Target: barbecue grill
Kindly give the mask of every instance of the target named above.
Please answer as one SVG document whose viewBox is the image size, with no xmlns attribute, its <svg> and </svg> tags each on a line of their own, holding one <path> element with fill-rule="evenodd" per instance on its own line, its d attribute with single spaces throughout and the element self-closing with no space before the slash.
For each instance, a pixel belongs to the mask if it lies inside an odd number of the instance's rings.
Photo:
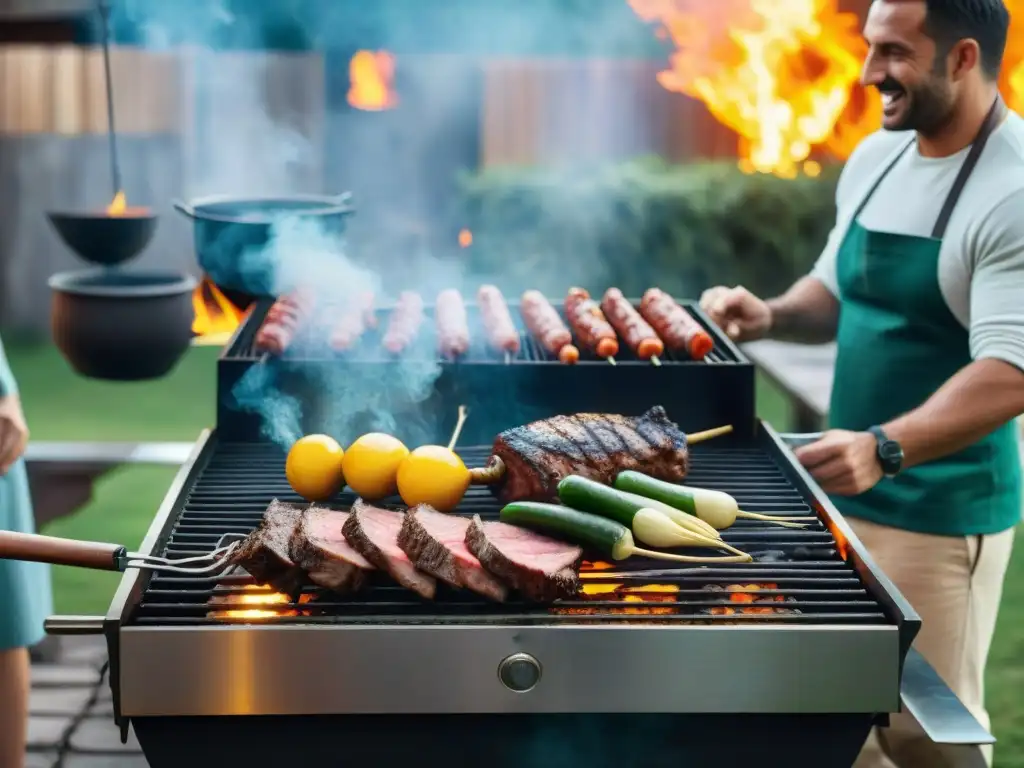
<svg viewBox="0 0 1024 768">
<path fill-rule="evenodd" d="M 128 571 L 105 618 L 52 617 L 51 632 L 102 632 L 107 636 L 115 716 L 125 735 L 130 722 L 153 768 L 191 763 L 273 765 L 289 760 L 388 766 L 434 761 L 469 766 L 739 765 L 750 759 L 766 766 L 850 767 L 871 726 L 906 705 L 934 739 L 974 745 L 993 741 L 910 647 L 921 620 L 865 552 L 848 526 L 770 426 L 753 418 L 753 366 L 697 311 L 717 346 L 705 363 L 667 357 L 660 368 L 638 361 L 588 361 L 572 368 L 552 363 L 528 340 L 520 357 L 509 361 L 481 357 L 446 365 L 431 403 L 453 411 L 452 399 L 471 395 L 492 408 L 488 426 L 518 424 L 524 412 L 468 389 L 465 380 L 499 389 L 505 376 L 520 376 L 512 390 L 536 392 L 527 409 L 531 418 L 584 410 L 638 413 L 658 402 L 687 430 L 731 422 L 733 434 L 693 447 L 689 485 L 727 491 L 752 513 L 819 517 L 804 530 L 739 519 L 722 537 L 755 557 L 753 564 L 694 567 L 647 560 L 584 563 L 578 599 L 541 606 L 512 597 L 503 605 L 441 585 L 430 602 L 378 575 L 359 593 L 339 597 L 311 587 L 294 599 L 254 584 L 242 570 L 216 577 Z M 270 501 L 301 502 L 285 481 L 283 450 L 260 439 L 250 416 L 220 403 L 217 428 L 203 433 L 161 506 L 139 551 L 176 558 L 205 554 L 255 528 Z M 237 333 L 220 360 L 220 400 L 249 368 L 263 364 L 251 351 L 252 336 L 266 309 L 261 303 Z M 299 393 L 307 365 L 385 366 L 367 350 L 343 361 L 306 351 L 302 358 L 272 362 Z M 501 508 L 486 489 L 472 487 L 457 512 L 494 520 Z M 493 433 L 459 450 L 470 467 L 484 464 Z M 582 387 L 589 376 L 601 383 L 562 396 L 565 381 Z M 355 499 L 343 493 L 330 506 L 345 510 Z"/>
</svg>

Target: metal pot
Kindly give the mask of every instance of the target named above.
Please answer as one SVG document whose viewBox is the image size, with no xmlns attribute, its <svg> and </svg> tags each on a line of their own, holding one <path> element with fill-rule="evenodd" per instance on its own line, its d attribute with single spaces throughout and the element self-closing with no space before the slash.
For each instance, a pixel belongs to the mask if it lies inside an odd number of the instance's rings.
<svg viewBox="0 0 1024 768">
<path fill-rule="evenodd" d="M 200 198 L 187 203 L 176 201 L 172 204 L 179 211 L 193 220 L 194 245 L 198 262 L 209 278 L 222 290 L 238 292 L 251 297 L 274 296 L 274 277 L 271 263 L 260 257 L 272 236 L 274 227 L 284 222 L 303 220 L 316 221 L 322 233 L 342 237 L 348 217 L 355 211 L 350 203 L 351 192 L 335 196 L 316 196 L 310 195 L 275 198 L 234 198 L 221 196 Z"/>
<path fill-rule="evenodd" d="M 75 371 L 85 377 L 119 381 L 133 381 L 159 378 L 170 372 L 191 345 L 193 314 L 192 295 L 197 283 L 196 278 L 178 273 L 110 269 L 56 273 L 48 280 L 52 292 L 51 326 L 55 343 Z"/>
</svg>

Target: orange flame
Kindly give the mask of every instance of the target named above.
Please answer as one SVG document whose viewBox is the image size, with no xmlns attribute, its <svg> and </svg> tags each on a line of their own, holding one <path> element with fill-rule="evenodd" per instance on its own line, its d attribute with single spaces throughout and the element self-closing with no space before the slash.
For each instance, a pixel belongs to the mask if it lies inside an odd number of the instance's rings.
<svg viewBox="0 0 1024 768">
<path fill-rule="evenodd" d="M 876 89 L 865 89 L 858 83 L 867 48 L 857 14 L 839 11 L 837 0 L 628 0 L 632 8 L 644 20 L 662 25 L 655 34 L 669 37 L 676 47 L 667 70 L 658 74 L 658 81 L 667 89 L 701 100 L 719 121 L 739 134 L 738 154 L 743 170 L 793 177 L 800 172 L 817 176 L 822 167 L 810 158 L 815 147 L 844 160 L 865 136 L 881 127 L 881 103 Z M 1024 113 L 1024 0 L 1007 0 L 1012 20 L 1000 87 L 1011 107 Z"/>
<path fill-rule="evenodd" d="M 127 210 L 127 206 L 126 197 L 123 191 L 118 191 L 109 205 L 106 210 L 106 213 L 111 216 L 119 216 L 124 215 Z"/>
<path fill-rule="evenodd" d="M 392 86 L 394 71 L 394 57 L 386 51 L 377 51 L 361 50 L 354 54 L 349 64 L 350 86 L 347 98 L 350 105 L 361 110 L 378 111 L 393 108 L 398 102 Z"/>
<path fill-rule="evenodd" d="M 196 337 L 192 344 L 204 346 L 222 346 L 227 343 L 247 313 L 235 307 L 208 278 L 204 278 L 194 291 L 192 300 L 194 312 L 192 330 Z"/>
<path fill-rule="evenodd" d="M 467 248 L 473 244 L 473 237 L 472 232 L 468 229 L 463 229 L 459 233 L 458 240 L 460 247 Z"/>
<path fill-rule="evenodd" d="M 243 587 L 245 593 L 216 595 L 209 600 L 208 605 L 217 608 L 208 612 L 208 617 L 224 620 L 254 620 L 293 616 L 297 616 L 299 612 L 293 608 L 282 608 L 292 603 L 292 599 L 288 595 L 277 592 L 271 592 L 267 586 L 250 584 Z M 312 595 L 301 594 L 298 601 L 301 605 L 312 599 Z M 237 608 L 227 606 L 246 606 Z"/>
</svg>

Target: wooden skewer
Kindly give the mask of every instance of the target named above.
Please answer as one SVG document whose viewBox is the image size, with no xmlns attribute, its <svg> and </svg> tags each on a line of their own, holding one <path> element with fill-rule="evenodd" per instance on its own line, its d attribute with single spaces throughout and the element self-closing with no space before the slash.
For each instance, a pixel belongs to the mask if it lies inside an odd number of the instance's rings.
<svg viewBox="0 0 1024 768">
<path fill-rule="evenodd" d="M 457 423 L 447 447 L 448 451 L 453 451 L 468 415 L 466 405 L 460 405 L 458 411 L 458 419 Z"/>
<path fill-rule="evenodd" d="M 266 364 L 269 360 L 271 356 L 270 352 L 266 352 L 261 355 L 257 365 L 262 365 Z"/>
<path fill-rule="evenodd" d="M 662 364 L 658 356 L 655 355 L 650 358 L 651 363 L 656 367 L 660 367 Z"/>
<path fill-rule="evenodd" d="M 616 359 L 610 356 L 606 358 L 610 365 L 615 366 L 617 365 Z"/>
<path fill-rule="evenodd" d="M 732 424 L 720 427 L 711 429 L 691 434 L 687 436 L 687 443 L 691 445 L 698 443 L 733 432 Z"/>
<path fill-rule="evenodd" d="M 511 352 L 508 350 L 506 350 L 504 356 L 504 361 L 507 366 L 511 363 Z"/>
</svg>

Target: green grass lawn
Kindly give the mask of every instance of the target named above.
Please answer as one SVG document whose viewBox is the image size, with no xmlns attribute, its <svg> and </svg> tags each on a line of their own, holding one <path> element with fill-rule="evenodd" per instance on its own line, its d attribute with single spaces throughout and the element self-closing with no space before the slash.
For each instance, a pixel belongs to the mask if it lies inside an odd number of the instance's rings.
<svg viewBox="0 0 1024 768">
<path fill-rule="evenodd" d="M 20 385 L 33 440 L 194 440 L 202 429 L 214 424 L 215 349 L 194 348 L 171 376 L 158 382 L 131 384 L 98 383 L 76 377 L 52 346 L 9 343 L 7 351 Z M 1006 581 L 1001 614 L 988 670 L 988 702 L 998 740 L 996 766 L 1000 768 L 1024 768 L 1024 546 L 1018 547 Z M 96 485 L 94 502 L 71 518 L 55 522 L 44 532 L 58 536 L 113 541 L 132 547 L 139 545 L 174 475 L 174 469 L 128 468 L 109 473 Z M 59 613 L 104 614 L 119 579 L 119 575 L 58 567 L 53 569 L 56 609 Z M 784 399 L 764 381 L 759 386 L 758 413 L 779 430 L 787 429 L 791 420 Z"/>
</svg>

